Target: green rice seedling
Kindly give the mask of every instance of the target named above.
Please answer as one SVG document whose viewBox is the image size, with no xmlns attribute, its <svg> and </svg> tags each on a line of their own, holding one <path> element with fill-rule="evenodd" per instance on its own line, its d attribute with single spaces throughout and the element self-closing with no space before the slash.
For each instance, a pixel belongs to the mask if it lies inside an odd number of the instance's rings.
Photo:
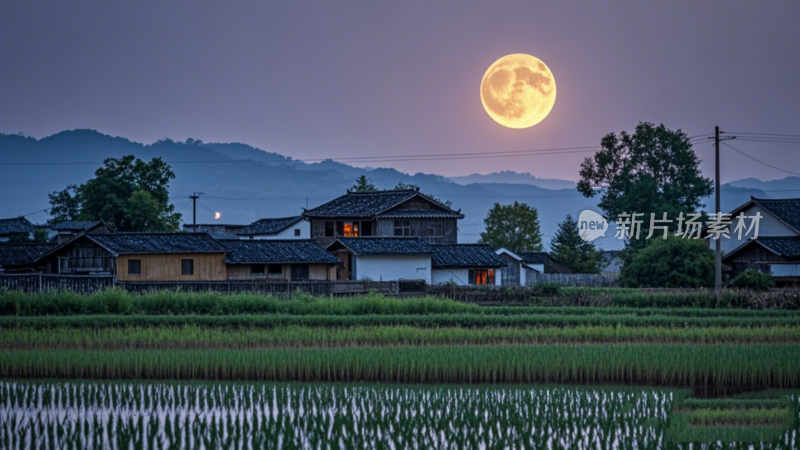
<svg viewBox="0 0 800 450">
<path fill-rule="evenodd" d="M 786 421 L 790 409 L 784 406 L 779 408 L 757 408 L 733 409 L 707 408 L 695 409 L 689 416 L 688 424 L 692 426 L 757 426 L 781 424 Z"/>
<path fill-rule="evenodd" d="M 580 345 L 565 344 L 533 346 L 467 346 L 320 348 L 252 350 L 37 350 L 0 350 L 0 377 L 11 378 L 180 379 L 307 381 L 351 381 L 425 383 L 577 383 L 645 384 L 669 386 L 707 386 L 714 389 L 730 386 L 745 386 L 753 388 L 800 388 L 800 346 L 791 344 L 726 344 L 701 346 L 672 344 Z"/>
<path fill-rule="evenodd" d="M 291 326 L 336 327 L 401 325 L 419 327 L 561 327 L 594 326 L 661 327 L 800 327 L 800 317 L 741 317 L 729 316 L 687 317 L 672 315 L 655 315 L 643 316 L 614 313 L 610 310 L 608 314 L 543 315 L 539 314 L 501 315 L 475 314 L 420 314 L 404 315 L 400 314 L 360 315 L 296 315 L 276 314 L 209 316 L 190 315 L 182 316 L 99 315 L 38 317 L 0 317 L 0 328 L 45 328 L 62 327 L 85 328 L 176 326 L 193 325 L 204 327 L 262 327 Z"/>
<path fill-rule="evenodd" d="M 344 448 L 418 447 L 423 448 L 485 448 L 607 447 L 657 446 L 663 439 L 666 414 L 678 394 L 672 391 L 636 388 L 525 387 L 417 386 L 361 386 L 305 384 L 210 383 L 46 382 L 0 382 L 0 395 L 41 397 L 47 392 L 89 392 L 87 409 L 68 403 L 0 403 L 0 442 L 9 442 L 8 448 L 28 447 L 64 447 L 77 439 L 104 448 L 141 448 L 157 442 L 160 447 L 213 447 L 268 448 L 326 447 L 332 442 Z M 130 397 L 177 398 L 173 403 L 158 401 L 148 404 L 130 402 Z M 43 429 L 55 430 L 59 425 L 70 433 L 50 433 L 31 427 L 37 414 Z"/>
<path fill-rule="evenodd" d="M 800 327 L 768 327 L 764 328 L 722 327 L 705 328 L 605 326 L 550 327 L 417 327 L 403 325 L 335 327 L 279 326 L 269 328 L 245 327 L 224 328 L 185 325 L 180 326 L 85 328 L 77 332 L 74 328 L 64 327 L 41 329 L 25 327 L 0 329 L 0 348 L 7 349 L 215 349 L 397 346 L 466 345 L 519 345 L 647 343 L 691 343 L 708 345 L 739 343 L 800 343 Z"/>
</svg>

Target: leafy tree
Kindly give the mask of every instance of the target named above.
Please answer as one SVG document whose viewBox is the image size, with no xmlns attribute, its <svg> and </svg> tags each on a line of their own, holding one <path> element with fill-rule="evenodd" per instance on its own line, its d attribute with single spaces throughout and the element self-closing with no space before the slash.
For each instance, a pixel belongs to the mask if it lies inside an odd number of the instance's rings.
<svg viewBox="0 0 800 450">
<path fill-rule="evenodd" d="M 601 268 L 601 252 L 597 250 L 593 242 L 586 242 L 581 239 L 577 221 L 571 215 L 567 215 L 565 219 L 558 225 L 558 229 L 550 244 L 551 256 L 558 261 L 567 265 L 577 273 L 599 273 Z"/>
<path fill-rule="evenodd" d="M 170 166 L 157 157 L 148 162 L 137 159 L 131 154 L 120 158 L 111 158 L 104 160 L 104 166 L 96 170 L 95 177 L 80 185 L 70 185 L 66 189 L 50 194 L 51 216 L 50 224 L 68 220 L 79 220 L 86 221 L 103 220 L 118 231 L 173 231 L 178 229 L 181 214 L 174 212 L 174 205 L 169 203 L 168 182 L 176 177 Z"/>
<path fill-rule="evenodd" d="M 350 189 L 350 191 L 355 192 L 374 192 L 378 190 L 374 184 L 364 175 L 361 175 L 356 181 L 354 185 Z"/>
<path fill-rule="evenodd" d="M 419 186 L 415 184 L 408 184 L 403 182 L 399 182 L 394 188 L 396 190 L 403 190 L 408 189 L 415 190 L 419 190 Z M 423 195 L 427 196 L 435 201 L 444 205 L 451 209 L 452 204 L 451 200 L 443 201 L 434 195 L 426 193 L 423 193 Z"/>
<path fill-rule="evenodd" d="M 699 160 L 693 151 L 689 137 L 684 132 L 668 130 L 663 124 L 656 127 L 653 123 L 641 122 L 632 135 L 623 130 L 620 134 L 610 133 L 601 139 L 602 149 L 593 156 L 585 159 L 581 166 L 578 191 L 586 197 L 593 197 L 602 192 L 599 206 L 608 220 L 616 220 L 621 213 L 643 213 L 640 237 L 631 239 L 630 245 L 636 249 L 644 247 L 649 230 L 651 213 L 658 219 L 662 218 L 663 213 L 667 213 L 667 219 L 672 220 L 671 229 L 675 232 L 677 225 L 676 220 L 680 212 L 692 213 L 702 206 L 701 199 L 713 192 L 711 180 L 701 176 L 698 166 Z"/>
<path fill-rule="evenodd" d="M 774 281 L 770 275 L 753 269 L 747 269 L 731 280 L 730 285 L 737 288 L 744 289 L 748 289 L 760 291 L 765 291 L 774 286 Z"/>
<path fill-rule="evenodd" d="M 661 238 L 653 240 L 645 247 L 632 254 L 629 260 L 623 267 L 620 274 L 620 281 L 624 286 L 633 287 L 692 288 L 709 287 L 714 285 L 715 272 L 715 260 L 714 253 L 703 240 L 683 238 L 671 234 L 666 240 Z"/>
<path fill-rule="evenodd" d="M 542 237 L 537 210 L 529 205 L 515 201 L 513 205 L 502 205 L 496 202 L 488 213 L 484 221 L 486 231 L 480 233 L 480 242 L 485 243 L 494 248 L 504 247 L 515 252 L 535 252 L 542 251 Z"/>
</svg>

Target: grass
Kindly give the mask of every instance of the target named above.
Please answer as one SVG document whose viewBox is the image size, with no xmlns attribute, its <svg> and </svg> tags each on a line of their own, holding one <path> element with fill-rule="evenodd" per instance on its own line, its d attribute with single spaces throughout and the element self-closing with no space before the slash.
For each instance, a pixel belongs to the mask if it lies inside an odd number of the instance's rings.
<svg viewBox="0 0 800 450">
<path fill-rule="evenodd" d="M 443 346 L 417 347 L 277 349 L 263 350 L 58 350 L 0 350 L 0 377 L 11 378 L 168 379 L 307 381 L 350 381 L 424 383 L 586 383 L 641 384 L 667 386 L 709 386 L 720 389 L 730 385 L 766 388 L 791 388 L 800 386 L 800 346 L 788 344 L 765 344 L 697 346 L 693 345 L 630 345 L 493 346 L 467 347 Z"/>
<path fill-rule="evenodd" d="M 688 424 L 692 426 L 758 426 L 782 424 L 786 419 L 790 409 L 786 407 L 779 407 L 777 408 L 754 408 L 734 409 L 706 408 L 696 409 L 689 414 Z"/>
<path fill-rule="evenodd" d="M 450 327 L 372 326 L 334 327 L 293 326 L 224 328 L 186 325 L 180 326 L 89 328 L 78 331 L 70 327 L 58 327 L 49 329 L 23 328 L 0 328 L 0 348 L 5 349 L 189 349 L 223 349 L 322 347 L 417 346 L 448 345 L 513 345 L 672 343 L 689 343 L 705 345 L 740 343 L 800 343 L 800 327 L 751 328 L 745 327 L 714 327 L 706 328 L 602 326 L 548 327 L 517 328 L 513 327 L 478 328 Z"/>
<path fill-rule="evenodd" d="M 752 302 L 745 305 L 731 299 L 746 295 L 738 292 L 726 292 L 723 304 L 719 305 L 708 302 L 715 297 L 707 291 L 649 291 L 626 289 L 582 288 L 563 288 L 559 297 L 546 299 L 534 298 L 533 305 L 526 307 L 485 307 L 434 297 L 396 299 L 373 294 L 344 298 L 312 297 L 306 294 L 297 294 L 290 300 L 255 294 L 192 293 L 164 291 L 142 294 L 130 294 L 116 288 L 88 295 L 66 292 L 27 294 L 16 291 L 0 291 L 0 316 L 134 315 L 229 315 L 252 314 L 327 315 L 413 315 L 470 313 L 493 314 L 538 314 L 553 310 L 560 313 L 588 308 L 591 315 L 601 308 L 619 308 L 629 310 L 649 310 L 641 314 L 663 314 L 665 310 L 678 308 L 691 311 L 718 309 L 732 314 L 741 314 L 730 307 L 746 307 L 747 316 L 775 316 L 781 309 L 784 316 L 800 317 L 799 308 L 792 303 L 800 294 L 792 291 L 783 291 L 765 294 L 750 294 Z M 782 298 L 777 304 L 772 297 Z M 758 310 L 773 309 L 770 313 Z"/>
</svg>

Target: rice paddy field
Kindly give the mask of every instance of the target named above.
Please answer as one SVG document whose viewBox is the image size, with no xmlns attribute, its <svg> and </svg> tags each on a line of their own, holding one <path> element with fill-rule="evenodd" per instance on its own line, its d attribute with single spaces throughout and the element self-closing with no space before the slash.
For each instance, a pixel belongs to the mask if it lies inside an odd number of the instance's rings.
<svg viewBox="0 0 800 450">
<path fill-rule="evenodd" d="M 481 306 L 437 298 L 386 298 L 376 295 L 346 298 L 314 298 L 302 295 L 287 300 L 253 295 L 162 293 L 139 295 L 110 290 L 89 296 L 0 292 L 0 448 L 365 448 L 746 448 L 749 442 L 761 448 L 796 448 L 800 378 L 800 311 L 791 307 L 791 294 L 745 301 L 740 293 L 728 293 L 727 304 L 709 304 L 707 292 L 652 293 L 598 289 L 605 306 L 579 306 L 542 301 L 530 305 Z M 593 292 L 579 289 L 567 294 L 585 299 Z"/>
</svg>

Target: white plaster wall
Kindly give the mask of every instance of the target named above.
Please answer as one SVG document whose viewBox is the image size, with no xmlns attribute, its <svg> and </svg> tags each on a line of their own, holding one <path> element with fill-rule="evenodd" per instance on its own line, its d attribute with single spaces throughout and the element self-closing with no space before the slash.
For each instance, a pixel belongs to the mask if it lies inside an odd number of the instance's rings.
<svg viewBox="0 0 800 450">
<path fill-rule="evenodd" d="M 431 255 L 419 256 L 393 256 L 356 256 L 355 272 L 356 271 L 354 279 L 360 280 L 366 277 L 374 281 L 393 281 L 401 279 L 418 280 L 424 280 L 428 283 L 431 283 Z"/>
<path fill-rule="evenodd" d="M 468 285 L 469 279 L 469 269 L 437 269 L 432 271 L 432 284 L 440 284 L 452 281 L 458 285 Z"/>
<path fill-rule="evenodd" d="M 502 269 L 494 269 L 495 273 L 495 285 L 497 286 L 501 286 L 502 284 Z M 522 280 L 524 280 L 524 273 L 522 276 Z"/>
<path fill-rule="evenodd" d="M 742 212 L 747 216 L 753 216 L 757 213 L 761 213 L 761 218 L 759 222 L 758 237 L 770 236 L 795 236 L 799 234 L 781 222 L 761 207 L 755 205 Z M 745 233 L 751 225 L 752 219 L 745 219 L 745 227 L 742 233 L 742 238 L 738 240 L 738 234 L 733 232 L 741 220 L 733 218 L 729 231 L 729 239 L 723 236 L 721 240 L 723 253 L 728 253 L 742 245 L 753 236 L 753 232 L 746 235 Z M 710 248 L 716 249 L 716 240 L 710 239 Z"/>
<path fill-rule="evenodd" d="M 271 235 L 257 235 L 253 236 L 253 239 L 278 240 L 305 239 L 311 239 L 311 226 L 309 221 L 302 220 L 277 234 Z M 300 236 L 295 235 L 295 229 L 300 229 Z M 244 236 L 243 239 L 249 239 L 249 236 Z"/>
<path fill-rule="evenodd" d="M 800 265 L 796 264 L 772 264 L 770 267 L 770 274 L 775 277 L 779 277 L 800 276 Z"/>
</svg>

